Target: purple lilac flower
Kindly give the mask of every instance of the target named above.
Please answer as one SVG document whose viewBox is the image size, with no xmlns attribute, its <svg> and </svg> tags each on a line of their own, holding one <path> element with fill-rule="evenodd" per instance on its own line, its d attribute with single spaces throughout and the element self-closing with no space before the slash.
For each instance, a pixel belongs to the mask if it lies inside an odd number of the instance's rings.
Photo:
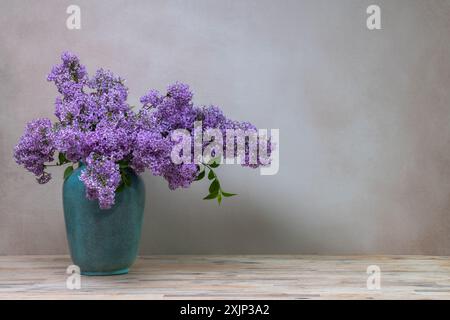
<svg viewBox="0 0 450 320">
<path fill-rule="evenodd" d="M 167 168 L 166 166 L 163 176 L 168 181 L 170 190 L 173 190 L 180 187 L 185 188 L 189 187 L 196 177 L 198 172 L 198 167 L 194 164 L 175 164 L 171 163 Z"/>
<path fill-rule="evenodd" d="M 93 79 L 89 81 L 89 87 L 96 92 L 93 94 L 96 105 L 105 113 L 109 113 L 113 115 L 127 112 L 131 110 L 126 102 L 128 94 L 128 90 L 124 84 L 124 80 L 116 76 L 111 72 L 107 70 L 99 69 Z"/>
<path fill-rule="evenodd" d="M 71 127 L 57 127 L 54 134 L 54 144 L 56 148 L 59 152 L 64 153 L 67 159 L 73 162 L 79 161 L 86 157 L 90 152 L 86 145 L 86 133 L 75 126 Z"/>
<path fill-rule="evenodd" d="M 50 173 L 45 172 L 45 162 L 53 161 L 53 155 L 55 151 L 53 140 L 52 125 L 50 120 L 45 118 L 37 119 L 32 121 L 27 124 L 25 131 L 14 151 L 14 158 L 17 163 L 24 166 L 27 170 L 31 172 L 37 177 L 37 181 L 41 184 L 47 183 L 51 178 Z"/>
<path fill-rule="evenodd" d="M 86 166 L 80 177 L 86 187 L 86 196 L 90 199 L 98 199 L 101 208 L 110 208 L 114 203 L 115 191 L 122 181 L 120 176 L 126 173 L 121 166 L 130 167 L 139 174 L 148 168 L 154 175 L 165 177 L 171 190 L 180 187 L 189 187 L 199 173 L 199 167 L 195 164 L 174 164 L 171 159 L 171 152 L 176 142 L 171 140 L 171 134 L 174 130 L 183 129 L 194 135 L 194 123 L 202 120 L 203 127 L 199 130 L 220 129 L 225 143 L 227 129 L 235 129 L 256 133 L 256 127 L 248 122 L 237 122 L 226 118 L 218 106 L 198 107 L 192 103 L 193 94 L 188 85 L 179 82 L 169 85 L 165 95 L 156 90 L 151 90 L 140 99 L 143 106 L 139 112 L 134 113 L 127 102 L 128 90 L 123 79 L 104 69 L 99 69 L 91 79 L 88 75 L 85 66 L 81 64 L 77 56 L 69 52 L 64 52 L 61 56 L 61 64 L 54 66 L 47 78 L 55 84 L 59 94 L 55 102 L 55 115 L 59 120 L 53 127 L 49 119 L 38 119 L 29 123 L 14 152 L 16 162 L 35 174 L 39 183 L 47 183 L 52 176 L 45 171 L 46 163 L 53 161 L 53 155 L 56 150 L 72 163 L 83 162 Z M 254 151 L 245 144 L 243 165 L 255 168 L 263 163 L 250 163 Z M 244 144 L 244 138 L 236 138 L 235 142 Z M 238 151 L 235 143 L 234 153 L 226 156 L 236 156 Z M 202 149 L 210 141 L 200 141 Z M 271 144 L 268 149 L 270 155 Z"/>
<path fill-rule="evenodd" d="M 107 155 L 112 161 L 120 161 L 129 155 L 132 151 L 132 147 L 134 143 L 134 133 L 125 126 L 112 126 L 106 122 L 102 122 L 97 125 L 95 130 L 86 134 L 86 139 L 85 143 L 90 146 L 89 150 L 98 154 Z"/>
<path fill-rule="evenodd" d="M 166 169 L 171 163 L 170 155 L 173 144 L 168 137 L 163 137 L 160 132 L 152 131 L 142 130 L 137 133 L 135 144 L 132 156 L 132 161 L 131 163 L 136 172 L 143 172 L 147 168 L 151 170 L 154 175 L 163 175 Z"/>
<path fill-rule="evenodd" d="M 196 165 L 189 165 L 185 164 L 177 165 L 173 164 L 170 159 L 171 144 L 169 140 L 169 133 L 178 129 L 185 129 L 194 134 L 194 122 L 202 120 L 202 130 L 218 128 L 222 131 L 225 146 L 227 129 L 238 129 L 257 134 L 257 128 L 248 122 L 242 122 L 232 121 L 226 118 L 218 106 L 200 107 L 194 106 L 192 102 L 193 95 L 188 85 L 177 82 L 169 86 L 166 95 L 161 95 L 157 90 L 150 90 L 145 96 L 141 97 L 142 108 L 137 117 L 137 125 L 141 131 L 137 134 L 138 140 L 134 148 L 132 164 L 137 171 L 142 171 L 144 167 L 150 169 L 154 175 L 162 175 L 168 182 L 171 189 L 179 187 L 187 187 L 194 181 L 199 169 Z M 250 152 L 249 144 L 244 141 L 236 141 L 233 156 L 237 155 L 237 143 L 244 143 L 245 147 L 244 163 L 241 165 L 256 168 L 260 166 L 259 162 L 252 164 L 250 158 L 256 156 Z M 210 141 L 204 141 L 202 147 L 206 146 Z M 155 152 L 156 145 L 159 152 Z"/>
<path fill-rule="evenodd" d="M 144 108 L 155 106 L 161 103 L 162 98 L 158 90 L 151 89 L 147 94 L 142 97 L 141 97 L 140 101 L 143 105 Z"/>
<path fill-rule="evenodd" d="M 157 90 L 150 90 L 148 94 L 142 97 L 141 101 L 144 105 L 138 114 L 137 119 L 137 125 L 139 129 L 137 136 L 137 140 L 133 154 L 132 164 L 137 171 L 142 171 L 142 168 L 149 168 L 154 175 L 162 176 L 168 181 L 170 189 L 175 189 L 179 187 L 189 187 L 194 180 L 198 171 L 198 167 L 194 164 L 174 164 L 171 160 L 171 153 L 174 143 L 170 139 L 170 134 L 173 130 L 180 129 L 193 129 L 194 123 L 198 118 L 199 112 L 198 108 L 194 107 L 191 101 L 193 95 L 187 84 L 177 83 L 168 86 L 167 93 L 164 97 Z"/>
<path fill-rule="evenodd" d="M 100 208 L 105 209 L 111 208 L 115 201 L 115 192 L 120 183 L 121 178 L 118 164 L 104 156 L 102 156 L 92 153 L 86 158 L 86 169 L 82 170 L 80 177 L 80 179 L 84 184 L 86 188 L 86 197 L 91 200 L 98 199 Z"/>
<path fill-rule="evenodd" d="M 60 151 L 66 153 L 69 160 L 76 162 L 85 159 L 92 151 L 108 156 L 117 161 L 127 156 L 130 152 L 133 141 L 134 125 L 134 114 L 126 101 L 128 89 L 124 85 L 123 80 L 110 72 L 102 69 L 98 70 L 93 78 L 89 80 L 85 69 L 74 55 L 67 53 L 62 54 L 62 64 L 54 67 L 48 77 L 49 81 L 54 81 L 58 89 L 63 86 L 64 90 L 59 90 L 61 96 L 57 98 L 55 105 L 55 114 L 61 122 L 55 133 L 56 145 Z M 78 76 L 72 76 L 74 68 Z"/>
<path fill-rule="evenodd" d="M 67 52 L 63 52 L 61 56 L 62 64 L 54 66 L 51 71 L 47 78 L 48 80 L 54 82 L 59 92 L 67 98 L 75 98 L 82 90 L 83 86 L 88 80 L 85 66 L 81 65 L 79 59 L 73 53 Z"/>
<path fill-rule="evenodd" d="M 82 180 L 86 187 L 88 199 L 99 199 L 101 208 L 109 208 L 114 202 L 115 191 L 121 179 L 119 170 L 116 170 L 116 163 L 130 156 L 135 142 L 135 116 L 127 102 L 128 89 L 124 86 L 124 80 L 107 70 L 99 69 L 93 78 L 89 79 L 85 68 L 80 63 L 77 57 L 70 53 L 65 53 L 61 56 L 62 64 L 54 67 L 47 79 L 55 83 L 61 96 L 57 97 L 55 104 L 55 114 L 60 121 L 56 128 L 54 135 L 54 143 L 57 149 L 64 154 L 69 161 L 76 162 L 81 161 L 86 163 L 87 168 L 83 171 Z"/>
<path fill-rule="evenodd" d="M 186 84 L 180 82 L 176 82 L 176 83 L 169 85 L 167 89 L 167 96 L 170 97 L 174 98 L 181 105 L 188 105 L 190 104 L 193 97 L 193 93 L 190 90 L 189 86 Z"/>
</svg>

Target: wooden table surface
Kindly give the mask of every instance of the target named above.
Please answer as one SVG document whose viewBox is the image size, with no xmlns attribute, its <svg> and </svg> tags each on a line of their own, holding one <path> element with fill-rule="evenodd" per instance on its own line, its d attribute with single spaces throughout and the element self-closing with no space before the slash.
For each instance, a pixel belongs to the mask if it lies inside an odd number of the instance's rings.
<svg viewBox="0 0 450 320">
<path fill-rule="evenodd" d="M 81 276 L 81 289 L 69 290 L 66 286 L 67 275 L 66 270 L 71 263 L 69 256 L 0 256 L 0 299 L 450 299 L 450 258 L 431 256 L 295 256 L 291 255 L 277 256 L 256 255 L 252 256 L 147 256 L 139 258 L 128 274 L 119 276 L 93 277 Z M 369 290 L 366 283 L 368 276 L 366 270 L 369 265 L 377 265 L 381 270 L 381 288 L 377 290 Z"/>
</svg>

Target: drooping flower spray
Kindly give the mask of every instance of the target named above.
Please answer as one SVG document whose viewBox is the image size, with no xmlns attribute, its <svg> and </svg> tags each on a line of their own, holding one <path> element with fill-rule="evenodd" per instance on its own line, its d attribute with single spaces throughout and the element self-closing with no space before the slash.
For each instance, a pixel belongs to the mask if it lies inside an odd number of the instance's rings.
<svg viewBox="0 0 450 320">
<path fill-rule="evenodd" d="M 195 106 L 192 101 L 193 95 L 188 85 L 177 82 L 169 86 L 163 95 L 156 90 L 151 90 L 140 99 L 142 106 L 139 111 L 134 111 L 127 102 L 128 90 L 123 79 L 106 70 L 100 69 L 90 79 L 85 67 L 80 62 L 77 56 L 69 52 L 64 52 L 61 57 L 62 63 L 53 67 L 47 79 L 54 83 L 59 93 L 55 101 L 55 115 L 59 121 L 53 123 L 48 119 L 37 119 L 28 123 L 24 133 L 14 151 L 14 160 L 37 177 L 38 183 L 47 183 L 52 177 L 45 169 L 49 166 L 67 166 L 64 176 L 70 176 L 75 164 L 80 163 L 85 165 L 80 178 L 86 188 L 86 197 L 92 200 L 98 199 L 100 207 L 106 209 L 114 205 L 115 194 L 130 184 L 128 173 L 130 169 L 140 174 L 147 169 L 153 174 L 167 180 L 170 189 L 187 188 L 195 181 L 204 178 L 206 169 L 211 182 L 209 193 L 204 199 L 216 199 L 220 202 L 223 197 L 234 195 L 223 191 L 214 169 L 220 166 L 217 159 L 207 163 L 173 163 L 171 153 L 177 141 L 173 141 L 171 133 L 181 129 L 194 136 L 195 123 L 201 121 L 202 125 L 201 130 L 218 129 L 226 136 L 227 130 L 231 129 L 257 133 L 257 128 L 248 122 L 238 122 L 227 119 L 217 106 Z M 250 162 L 250 148 L 246 144 L 243 165 L 258 168 L 263 162 Z M 203 148 L 211 141 L 202 141 Z"/>
</svg>

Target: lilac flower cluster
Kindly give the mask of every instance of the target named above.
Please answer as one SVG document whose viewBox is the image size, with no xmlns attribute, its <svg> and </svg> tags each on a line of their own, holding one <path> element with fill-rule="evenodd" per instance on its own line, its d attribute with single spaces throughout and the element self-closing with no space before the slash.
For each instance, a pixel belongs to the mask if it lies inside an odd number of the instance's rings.
<svg viewBox="0 0 450 320">
<path fill-rule="evenodd" d="M 178 82 L 169 86 L 166 94 L 162 95 L 157 90 L 151 90 L 140 100 L 143 105 L 137 116 L 138 143 L 133 154 L 133 164 L 135 168 L 151 168 L 154 175 L 162 175 L 169 183 L 169 188 L 188 187 L 195 179 L 199 170 L 195 164 L 174 164 L 170 158 L 170 151 L 175 143 L 171 138 L 170 133 L 179 129 L 184 129 L 194 135 L 194 123 L 202 120 L 202 130 L 204 131 L 210 128 L 220 129 L 225 141 L 227 129 L 240 130 L 257 134 L 257 128 L 248 122 L 240 122 L 227 119 L 219 108 L 215 106 L 201 107 L 194 106 L 192 102 L 193 95 L 188 85 Z M 251 155 L 249 145 L 244 143 L 245 151 L 243 166 L 258 167 L 262 163 L 251 164 L 250 159 Z M 231 157 L 237 156 L 237 145 L 243 141 L 235 141 L 235 154 L 229 155 Z M 202 150 L 211 141 L 202 141 Z M 226 144 L 224 140 L 224 148 Z"/>
<path fill-rule="evenodd" d="M 14 152 L 15 161 L 37 176 L 38 183 L 47 183 L 51 177 L 45 170 L 48 162 L 52 162 L 54 153 L 59 152 L 57 165 L 83 163 L 86 167 L 79 176 L 86 188 L 86 196 L 90 199 L 98 199 L 101 208 L 110 208 L 114 203 L 115 194 L 124 183 L 128 169 L 140 173 L 148 169 L 155 175 L 164 177 L 168 182 L 169 188 L 188 187 L 198 177 L 200 170 L 199 166 L 193 163 L 174 164 L 171 160 L 171 152 L 176 142 L 171 140 L 171 132 L 178 129 L 184 129 L 194 135 L 194 123 L 202 120 L 202 131 L 211 128 L 219 128 L 225 134 L 227 129 L 258 130 L 248 122 L 237 122 L 227 119 L 217 106 L 197 107 L 192 102 L 193 94 L 187 85 L 178 82 L 169 86 L 164 95 L 155 90 L 151 90 L 141 98 L 142 107 L 136 114 L 127 103 L 128 90 L 121 78 L 108 71 L 100 69 L 91 79 L 76 55 L 65 51 L 61 57 L 62 63 L 53 67 L 47 78 L 55 84 L 60 95 L 55 100 L 55 115 L 58 120 L 53 126 L 49 119 L 38 119 L 29 123 Z M 250 165 L 248 151 L 243 165 L 258 167 L 260 163 Z"/>
<path fill-rule="evenodd" d="M 53 139 L 52 125 L 50 119 L 37 119 L 32 121 L 27 124 L 24 135 L 20 139 L 14 150 L 14 158 L 17 163 L 24 166 L 29 171 L 33 173 L 37 178 L 38 183 L 43 184 L 47 182 L 51 179 L 50 173 L 44 171 L 45 169 L 45 162 L 49 162 L 53 161 L 53 155 L 55 150 Z"/>
<path fill-rule="evenodd" d="M 102 156 L 92 153 L 86 159 L 86 169 L 80 174 L 80 179 L 84 184 L 87 190 L 86 194 L 87 198 L 91 200 L 98 199 L 99 201 L 100 208 L 107 209 L 114 203 L 115 192 L 121 181 L 121 177 L 119 169 L 119 165 L 106 156 Z"/>
<path fill-rule="evenodd" d="M 138 137 L 136 147 L 133 156 L 132 165 L 139 170 L 143 167 L 150 168 L 153 174 L 162 176 L 168 181 L 170 189 L 175 189 L 179 187 L 189 187 L 197 176 L 198 168 L 196 164 L 190 163 L 174 164 L 171 160 L 171 151 L 176 142 L 171 140 L 171 132 L 177 129 L 187 129 L 192 130 L 195 122 L 198 116 L 197 108 L 194 107 L 191 101 L 193 96 L 186 84 L 176 83 L 168 87 L 167 94 L 163 96 L 156 90 L 150 90 L 148 94 L 142 97 L 140 101 L 143 103 L 143 108 L 137 113 L 137 127 Z"/>
</svg>

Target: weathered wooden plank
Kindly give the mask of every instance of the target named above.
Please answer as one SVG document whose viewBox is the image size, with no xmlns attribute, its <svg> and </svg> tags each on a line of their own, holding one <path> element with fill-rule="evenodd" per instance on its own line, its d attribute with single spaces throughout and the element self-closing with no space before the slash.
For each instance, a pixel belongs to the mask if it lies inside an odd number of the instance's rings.
<svg viewBox="0 0 450 320">
<path fill-rule="evenodd" d="M 450 257 L 420 256 L 268 256 L 261 255 L 249 256 L 188 256 L 150 256 L 140 257 L 129 274 L 109 277 L 81 277 L 81 290 L 70 290 L 66 288 L 66 269 L 71 263 L 70 258 L 66 256 L 0 256 L 0 299 L 450 299 Z M 366 286 L 367 275 L 366 270 L 369 265 L 378 265 L 381 270 L 381 290 L 368 290 Z"/>
</svg>

